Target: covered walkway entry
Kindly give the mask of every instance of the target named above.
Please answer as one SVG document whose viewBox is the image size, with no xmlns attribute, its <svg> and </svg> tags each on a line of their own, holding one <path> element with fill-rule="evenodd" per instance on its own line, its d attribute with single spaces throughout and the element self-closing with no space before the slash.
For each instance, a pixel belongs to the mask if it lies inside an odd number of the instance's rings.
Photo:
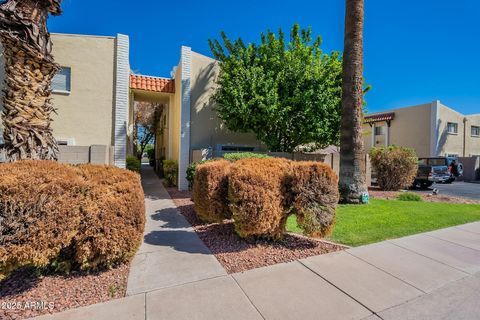
<svg viewBox="0 0 480 320">
<path fill-rule="evenodd" d="M 159 117 L 158 131 L 155 137 L 155 165 L 157 169 L 163 159 L 168 159 L 176 160 L 178 157 L 178 148 L 173 147 L 176 145 L 174 138 L 179 136 L 174 133 L 175 126 L 173 119 L 176 115 L 175 108 L 175 80 L 170 78 L 164 78 L 133 74 L 130 77 L 130 93 L 131 109 L 130 122 L 134 126 L 135 107 L 133 106 L 138 102 L 146 102 L 154 104 L 161 105 L 161 109 Z M 129 143 L 131 149 L 129 153 L 133 154 L 134 140 Z M 132 132 L 138 128 L 131 127 Z"/>
</svg>

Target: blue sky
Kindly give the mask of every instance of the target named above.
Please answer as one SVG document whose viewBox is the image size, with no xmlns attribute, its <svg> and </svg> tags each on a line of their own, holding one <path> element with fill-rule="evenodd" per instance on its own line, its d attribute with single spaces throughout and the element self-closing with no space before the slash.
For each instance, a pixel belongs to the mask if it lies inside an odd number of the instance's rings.
<svg viewBox="0 0 480 320">
<path fill-rule="evenodd" d="M 364 45 L 365 53 L 365 79 L 373 88 L 366 96 L 369 112 L 427 102 L 437 100 L 466 114 L 480 113 L 480 40 L 480 0 L 404 0 L 400 1 L 366 0 Z M 323 51 L 343 50 L 344 0 L 288 1 L 281 0 L 243 1 L 198 0 L 170 1 L 146 0 L 140 1 L 114 0 L 63 0 L 64 15 L 49 19 L 50 32 L 103 35 L 128 34 L 131 41 L 131 68 L 138 73 L 168 77 L 173 66 L 178 63 L 181 44 L 191 46 L 194 51 L 211 56 L 207 42 L 208 38 L 218 37 L 222 29 L 232 38 L 240 36 L 247 42 L 258 41 L 259 33 L 267 29 L 276 30 L 280 27 L 287 31 L 296 21 L 302 26 L 311 26 L 314 34 L 323 36 Z"/>
</svg>

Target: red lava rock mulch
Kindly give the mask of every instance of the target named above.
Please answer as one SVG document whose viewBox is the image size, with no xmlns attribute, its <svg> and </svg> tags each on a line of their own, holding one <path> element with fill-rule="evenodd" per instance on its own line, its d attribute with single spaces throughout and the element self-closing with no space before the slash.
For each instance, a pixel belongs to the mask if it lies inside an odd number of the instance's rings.
<svg viewBox="0 0 480 320">
<path fill-rule="evenodd" d="M 7 278 L 0 282 L 0 319 L 5 320 L 28 318 L 50 313 L 54 313 L 77 307 L 98 303 L 125 296 L 129 268 L 129 264 L 123 264 L 111 270 L 95 273 L 73 273 L 67 276 L 51 275 L 37 277 L 31 270 L 25 269 L 16 271 Z"/>
<path fill-rule="evenodd" d="M 233 221 L 227 220 L 222 224 L 204 224 L 198 219 L 194 210 L 194 205 L 191 199 L 191 193 L 187 191 L 179 191 L 174 188 L 167 188 L 170 195 L 179 210 L 193 227 L 200 238 L 215 256 L 229 274 L 284 262 L 289 262 L 294 260 L 341 250 L 346 248 L 343 246 L 323 241 L 292 234 L 287 234 L 281 242 L 276 242 L 264 240 L 259 240 L 247 241 L 239 237 L 234 231 Z"/>
<path fill-rule="evenodd" d="M 448 203 L 469 204 L 480 204 L 480 201 L 465 198 L 439 194 L 437 195 L 432 195 L 425 193 L 416 193 L 424 199 L 424 201 L 431 202 L 444 202 Z M 371 198 L 383 199 L 388 200 L 394 200 L 398 198 L 398 195 L 405 191 L 382 191 L 377 187 L 369 187 L 369 194 Z"/>
</svg>

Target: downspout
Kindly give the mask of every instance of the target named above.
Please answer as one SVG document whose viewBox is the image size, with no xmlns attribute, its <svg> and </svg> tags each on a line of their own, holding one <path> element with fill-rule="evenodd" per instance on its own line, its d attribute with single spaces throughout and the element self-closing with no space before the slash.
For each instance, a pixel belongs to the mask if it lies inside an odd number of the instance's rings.
<svg viewBox="0 0 480 320">
<path fill-rule="evenodd" d="M 468 119 L 465 117 L 464 116 L 463 122 L 464 126 L 463 141 L 463 157 L 466 157 L 466 144 L 467 128 L 467 123 Z"/>
</svg>

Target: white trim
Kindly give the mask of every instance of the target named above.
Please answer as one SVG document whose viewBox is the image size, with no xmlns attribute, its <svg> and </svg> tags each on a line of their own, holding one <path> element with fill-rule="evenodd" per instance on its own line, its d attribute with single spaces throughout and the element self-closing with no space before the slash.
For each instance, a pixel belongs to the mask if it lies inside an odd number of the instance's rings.
<svg viewBox="0 0 480 320">
<path fill-rule="evenodd" d="M 181 125 L 179 153 L 178 174 L 178 190 L 188 190 L 188 182 L 186 178 L 186 170 L 189 164 L 190 156 L 190 131 L 191 87 L 191 47 L 181 46 L 181 102 L 180 121 Z"/>
<path fill-rule="evenodd" d="M 438 152 L 439 134 L 439 112 L 440 102 L 441 101 L 437 100 L 432 102 L 431 107 L 431 120 L 430 149 L 430 156 L 433 156 L 431 157 L 437 156 Z"/>
<path fill-rule="evenodd" d="M 118 33 L 116 40 L 115 57 L 116 67 L 115 72 L 116 76 L 115 95 L 115 118 L 114 141 L 114 162 L 117 167 L 125 168 L 126 164 L 127 134 L 128 113 L 129 105 L 129 79 L 130 75 L 129 58 L 129 37 Z"/>
</svg>

